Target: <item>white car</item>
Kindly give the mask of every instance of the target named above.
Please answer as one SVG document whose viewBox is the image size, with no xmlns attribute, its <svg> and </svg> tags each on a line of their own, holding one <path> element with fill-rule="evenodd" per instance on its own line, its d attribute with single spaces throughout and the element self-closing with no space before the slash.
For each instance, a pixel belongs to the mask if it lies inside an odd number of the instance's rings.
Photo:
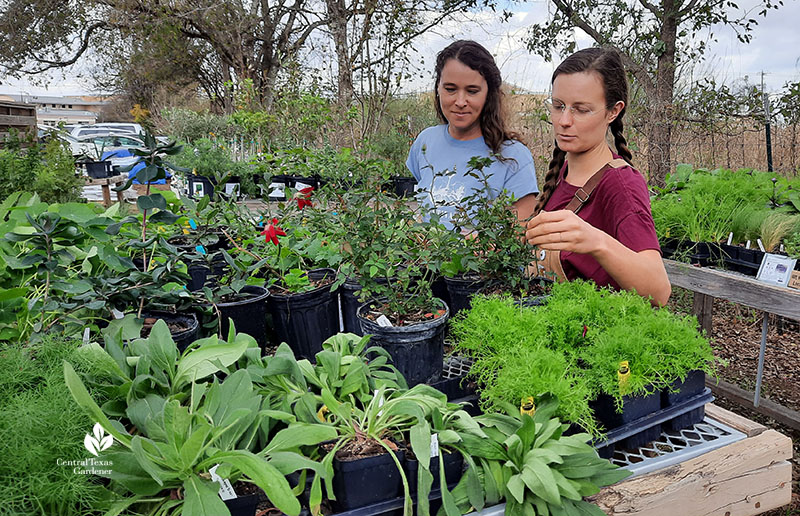
<svg viewBox="0 0 800 516">
<path fill-rule="evenodd" d="M 73 126 L 69 133 L 76 138 L 90 135 L 105 134 L 110 132 L 137 135 L 144 131 L 139 123 L 98 123 L 100 124 L 82 125 Z"/>
</svg>

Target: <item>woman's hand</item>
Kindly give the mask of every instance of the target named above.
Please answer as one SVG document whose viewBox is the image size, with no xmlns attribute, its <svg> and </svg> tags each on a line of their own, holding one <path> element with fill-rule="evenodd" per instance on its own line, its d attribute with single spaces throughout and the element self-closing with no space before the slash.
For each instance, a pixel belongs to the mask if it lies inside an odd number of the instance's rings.
<svg viewBox="0 0 800 516">
<path fill-rule="evenodd" d="M 603 240 L 609 236 L 602 231 L 590 225 L 570 210 L 560 210 L 549 212 L 542 212 L 526 223 L 526 237 L 529 243 L 549 250 L 556 250 L 573 252 L 581 254 L 595 254 L 602 246 Z"/>
</svg>

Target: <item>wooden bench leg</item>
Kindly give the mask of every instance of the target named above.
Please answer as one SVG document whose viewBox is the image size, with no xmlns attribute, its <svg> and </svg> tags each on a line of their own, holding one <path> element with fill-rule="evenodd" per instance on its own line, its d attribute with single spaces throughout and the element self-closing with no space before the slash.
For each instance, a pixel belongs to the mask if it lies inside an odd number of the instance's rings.
<svg viewBox="0 0 800 516">
<path fill-rule="evenodd" d="M 103 204 L 106 208 L 110 207 L 111 203 L 110 188 L 108 184 L 102 184 L 101 187 L 103 199 Z"/>
<path fill-rule="evenodd" d="M 698 321 L 698 328 L 706 333 L 706 335 L 711 335 L 712 327 L 713 301 L 714 297 L 696 292 L 694 293 L 693 308 L 693 312 Z"/>
</svg>

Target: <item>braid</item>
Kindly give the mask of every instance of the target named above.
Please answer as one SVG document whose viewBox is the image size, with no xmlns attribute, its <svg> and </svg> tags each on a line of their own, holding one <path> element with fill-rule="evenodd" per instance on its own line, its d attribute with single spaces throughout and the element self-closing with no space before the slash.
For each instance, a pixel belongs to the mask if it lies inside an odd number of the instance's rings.
<svg viewBox="0 0 800 516">
<path fill-rule="evenodd" d="M 552 195 L 556 187 L 558 180 L 560 171 L 563 166 L 565 161 L 566 153 L 560 149 L 555 142 L 552 160 L 551 160 L 547 174 L 546 174 L 544 183 L 538 196 L 536 205 L 533 212 L 534 216 L 541 212 Z"/>
<path fill-rule="evenodd" d="M 623 125 L 622 116 L 624 113 L 624 108 L 617 117 L 613 120 L 609 126 L 614 137 L 615 145 L 618 155 L 620 156 L 632 166 L 633 166 L 632 159 L 632 154 L 627 145 L 627 142 L 623 133 Z"/>
</svg>

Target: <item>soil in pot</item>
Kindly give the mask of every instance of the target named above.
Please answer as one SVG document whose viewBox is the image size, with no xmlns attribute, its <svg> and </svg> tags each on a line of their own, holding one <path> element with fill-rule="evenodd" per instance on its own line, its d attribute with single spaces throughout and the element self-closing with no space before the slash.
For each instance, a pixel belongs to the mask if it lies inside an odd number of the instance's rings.
<svg viewBox="0 0 800 516">
<path fill-rule="evenodd" d="M 268 305 L 274 331 L 279 343 L 286 342 L 293 351 L 296 357 L 313 360 L 316 354 L 322 350 L 322 342 L 339 332 L 339 318 L 338 291 L 331 292 L 330 286 L 335 280 L 336 272 L 332 269 L 317 269 L 308 272 L 309 280 L 315 288 L 309 292 L 299 293 L 282 293 L 274 286 L 268 299 Z"/>
<path fill-rule="evenodd" d="M 267 300 L 269 296 L 269 291 L 262 287 L 248 285 L 242 288 L 240 296 L 235 299 L 224 299 L 216 304 L 221 316 L 220 322 L 222 335 L 227 336 L 229 325 L 228 318 L 232 319 L 238 333 L 246 333 L 254 338 L 263 350 L 267 345 Z"/>
<path fill-rule="evenodd" d="M 444 345 L 444 332 L 449 315 L 449 309 L 443 301 L 439 300 L 442 309 L 420 315 L 423 321 L 414 323 L 406 319 L 404 326 L 382 326 L 375 321 L 381 314 L 380 310 L 374 310 L 374 303 L 364 303 L 357 312 L 363 333 L 373 335 L 370 344 L 381 346 L 391 355 L 393 364 L 405 378 L 409 387 L 421 383 L 431 383 L 440 379 L 443 367 Z"/>
<path fill-rule="evenodd" d="M 333 464 L 334 471 L 333 488 L 336 500 L 331 502 L 336 511 L 350 510 L 398 497 L 402 495 L 403 490 L 401 473 L 391 455 L 378 442 L 363 442 L 353 441 L 337 451 Z M 402 467 L 405 461 L 405 452 L 392 442 L 386 441 L 393 450 Z M 331 450 L 333 444 L 323 445 L 323 449 Z"/>
<path fill-rule="evenodd" d="M 199 337 L 199 324 L 197 318 L 194 314 L 182 314 L 159 311 L 142 312 L 144 323 L 141 332 L 141 338 L 147 338 L 152 328 L 159 319 L 164 320 L 169 328 L 172 338 L 180 352 L 182 352 Z"/>
</svg>

